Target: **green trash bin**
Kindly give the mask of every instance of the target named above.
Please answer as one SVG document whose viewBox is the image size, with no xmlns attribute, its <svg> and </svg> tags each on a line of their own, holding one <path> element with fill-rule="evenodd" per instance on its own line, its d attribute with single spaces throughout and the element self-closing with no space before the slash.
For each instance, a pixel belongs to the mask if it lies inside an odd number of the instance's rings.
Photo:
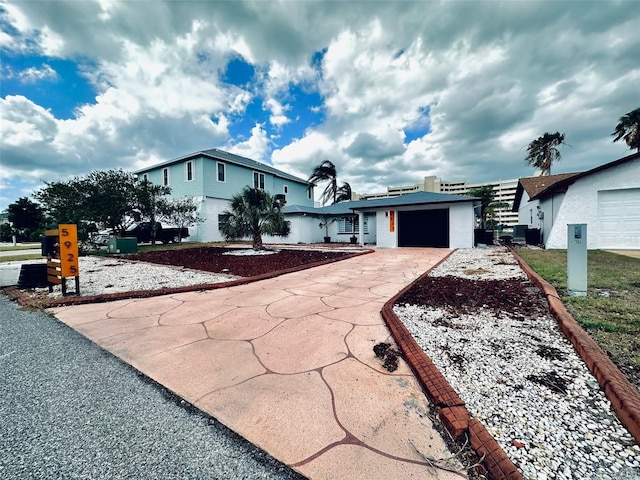
<svg viewBox="0 0 640 480">
<path fill-rule="evenodd" d="M 113 236 L 109 238 L 108 249 L 109 253 L 125 254 L 132 253 L 137 253 L 137 238 L 121 238 Z"/>
</svg>

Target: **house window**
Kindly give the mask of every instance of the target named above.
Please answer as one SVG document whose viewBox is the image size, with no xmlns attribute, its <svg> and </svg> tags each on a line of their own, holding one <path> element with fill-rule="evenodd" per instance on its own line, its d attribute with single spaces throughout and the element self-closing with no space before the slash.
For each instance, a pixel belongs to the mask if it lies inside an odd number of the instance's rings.
<svg viewBox="0 0 640 480">
<path fill-rule="evenodd" d="M 254 188 L 264 190 L 265 182 L 265 177 L 263 173 L 255 172 L 254 173 Z"/>
<path fill-rule="evenodd" d="M 170 179 L 169 170 L 168 168 L 164 168 L 162 172 L 163 172 L 163 185 L 165 186 L 169 186 L 170 184 Z"/>
<path fill-rule="evenodd" d="M 285 195 L 288 194 L 288 185 L 284 185 L 283 188 L 283 192 Z"/>
<path fill-rule="evenodd" d="M 187 161 L 185 165 L 185 180 L 187 181 L 191 181 L 194 179 L 193 170 L 193 161 Z"/>
<path fill-rule="evenodd" d="M 224 224 L 228 223 L 229 219 L 229 215 L 223 214 L 219 214 L 218 217 L 218 229 L 221 230 L 223 224 Z"/>
<path fill-rule="evenodd" d="M 310 199 L 312 198 L 312 191 L 311 187 L 308 187 L 307 190 L 307 198 Z"/>
<path fill-rule="evenodd" d="M 144 173 L 146 174 L 143 174 L 143 180 L 144 182 L 148 182 L 148 174 Z"/>
<path fill-rule="evenodd" d="M 352 216 L 350 217 L 344 217 L 339 219 L 338 226 L 338 233 L 351 234 L 355 234 L 359 233 L 359 216 Z M 364 219 L 364 224 L 363 233 L 368 233 L 368 224 L 366 215 Z"/>
<path fill-rule="evenodd" d="M 226 167 L 224 163 L 218 162 L 217 163 L 217 181 L 220 182 L 226 182 Z"/>
</svg>

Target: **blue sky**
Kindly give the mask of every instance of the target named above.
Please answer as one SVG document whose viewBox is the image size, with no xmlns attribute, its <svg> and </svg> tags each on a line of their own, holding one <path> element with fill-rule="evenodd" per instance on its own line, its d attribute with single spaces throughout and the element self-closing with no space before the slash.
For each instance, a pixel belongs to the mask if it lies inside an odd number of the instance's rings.
<svg viewBox="0 0 640 480">
<path fill-rule="evenodd" d="M 219 148 L 262 161 L 305 179 L 324 158 L 336 163 L 340 182 L 348 181 L 356 192 L 379 192 L 390 186 L 416 184 L 428 175 L 475 182 L 531 176 L 535 173 L 523 161 L 527 143 L 547 131 L 565 133 L 569 144 L 552 173 L 586 170 L 630 153 L 625 144 L 611 143 L 611 134 L 620 116 L 640 106 L 640 12 L 633 1 L 515 2 L 390 2 L 378 1 L 238 2 L 0 1 L 0 131 L 0 210 L 43 184 L 100 169 L 120 168 L 132 170 L 204 149 Z"/>
</svg>

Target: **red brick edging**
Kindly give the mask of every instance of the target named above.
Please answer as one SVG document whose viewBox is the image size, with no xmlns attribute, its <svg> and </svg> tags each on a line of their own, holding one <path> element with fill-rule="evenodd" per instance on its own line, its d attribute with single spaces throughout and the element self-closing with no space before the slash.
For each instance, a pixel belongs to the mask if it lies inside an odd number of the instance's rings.
<svg viewBox="0 0 640 480">
<path fill-rule="evenodd" d="M 439 416 L 444 426 L 455 440 L 467 431 L 471 446 L 483 461 L 484 466 L 495 480 L 522 480 L 522 476 L 510 459 L 480 421 L 471 417 L 462 400 L 434 364 L 417 343 L 409 331 L 392 310 L 397 300 L 416 283 L 420 282 L 424 277 L 428 276 L 431 271 L 450 256 L 452 252 L 384 304 L 381 313 L 398 346 L 402 351 L 407 362 L 424 389 L 427 395 L 438 410 Z"/>
<path fill-rule="evenodd" d="M 513 247 L 509 247 L 512 253 L 529 279 L 538 285 L 545 295 L 549 304 L 550 310 L 557 321 L 561 330 L 565 336 L 573 345 L 575 349 L 596 379 L 606 396 L 610 401 L 615 412 L 621 422 L 638 443 L 640 443 L 640 392 L 617 367 L 586 331 L 582 329 L 563 304 L 555 288 L 536 273 L 517 253 Z"/>
</svg>

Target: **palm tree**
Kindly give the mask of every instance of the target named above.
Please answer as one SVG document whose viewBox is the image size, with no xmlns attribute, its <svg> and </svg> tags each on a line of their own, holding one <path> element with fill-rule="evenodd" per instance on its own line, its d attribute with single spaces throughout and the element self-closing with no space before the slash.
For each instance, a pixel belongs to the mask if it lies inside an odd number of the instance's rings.
<svg viewBox="0 0 640 480">
<path fill-rule="evenodd" d="M 564 141 L 565 135 L 558 132 L 552 134 L 547 132 L 544 135 L 536 139 L 529 144 L 527 150 L 527 155 L 525 158 L 525 162 L 541 170 L 543 175 L 550 175 L 553 162 L 558 161 L 562 158 L 559 151 L 556 147 L 560 145 L 566 145 Z"/>
<path fill-rule="evenodd" d="M 335 204 L 338 192 L 337 179 L 337 173 L 335 165 L 330 160 L 324 160 L 320 165 L 316 166 L 308 180 L 310 183 L 314 185 L 318 182 L 328 182 L 321 196 L 321 200 L 324 205 L 331 198 Z"/>
<path fill-rule="evenodd" d="M 611 135 L 614 136 L 613 142 L 616 142 L 622 139 L 626 142 L 630 149 L 636 149 L 637 152 L 640 152 L 640 107 L 630 112 L 620 118 L 615 130 Z"/>
<path fill-rule="evenodd" d="M 290 234 L 290 222 L 286 221 L 280 209 L 282 205 L 278 202 L 266 191 L 259 189 L 246 187 L 241 193 L 232 197 L 229 209 L 221 214 L 226 217 L 225 221 L 220 223 L 219 229 L 226 240 L 234 240 L 251 237 L 254 250 L 264 250 L 262 234 L 286 237 Z"/>
<path fill-rule="evenodd" d="M 336 194 L 335 201 L 336 202 L 350 201 L 352 196 L 352 190 L 350 184 L 346 182 L 344 182 L 338 189 Z"/>
<path fill-rule="evenodd" d="M 495 201 L 495 197 L 496 193 L 491 185 L 485 185 L 485 186 L 469 189 L 467 195 L 479 198 L 481 202 L 480 209 L 480 214 L 481 228 L 486 229 L 488 225 L 493 229 L 495 210 L 509 207 L 508 203 L 504 202 Z"/>
</svg>

